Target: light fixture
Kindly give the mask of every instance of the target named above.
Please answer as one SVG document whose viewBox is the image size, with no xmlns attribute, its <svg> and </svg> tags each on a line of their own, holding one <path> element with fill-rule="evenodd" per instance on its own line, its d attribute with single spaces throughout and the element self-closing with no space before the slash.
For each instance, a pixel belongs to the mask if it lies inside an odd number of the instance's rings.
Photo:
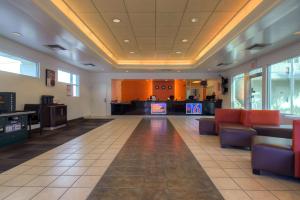
<svg viewBox="0 0 300 200">
<path fill-rule="evenodd" d="M 120 23 L 121 21 L 122 20 L 116 18 L 112 20 L 114 23 Z"/>
<path fill-rule="evenodd" d="M 178 70 L 177 70 L 178 73 L 182 71 Z"/>
<path fill-rule="evenodd" d="M 128 52 L 131 54 L 132 54 L 136 53 L 133 51 Z"/>
<path fill-rule="evenodd" d="M 124 40 L 125 43 L 129 43 L 130 41 L 127 39 Z"/>
<path fill-rule="evenodd" d="M 128 73 L 130 71 L 127 70 L 124 72 Z"/>
<path fill-rule="evenodd" d="M 191 22 L 194 23 L 198 22 L 198 18 L 191 18 Z"/>
<path fill-rule="evenodd" d="M 300 36 L 300 31 L 298 31 L 293 34 L 299 36 Z"/>
<path fill-rule="evenodd" d="M 17 37 L 21 37 L 23 35 L 21 33 L 17 32 L 12 32 L 11 34 Z"/>
<path fill-rule="evenodd" d="M 192 81 L 193 84 L 200 83 L 200 81 Z"/>
<path fill-rule="evenodd" d="M 183 52 L 179 51 L 174 52 L 177 54 L 181 54 Z"/>
<path fill-rule="evenodd" d="M 188 42 L 188 39 L 182 39 L 183 44 L 184 43 Z"/>
</svg>

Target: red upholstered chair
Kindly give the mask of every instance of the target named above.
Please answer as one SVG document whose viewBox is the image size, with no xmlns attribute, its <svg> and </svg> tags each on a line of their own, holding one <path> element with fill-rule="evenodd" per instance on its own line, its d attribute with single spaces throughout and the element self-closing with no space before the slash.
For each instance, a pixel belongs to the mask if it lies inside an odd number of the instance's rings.
<svg viewBox="0 0 300 200">
<path fill-rule="evenodd" d="M 219 131 L 219 127 L 220 123 L 225 123 L 238 124 L 240 123 L 241 115 L 241 109 L 216 109 L 215 112 L 215 117 L 216 129 L 217 133 Z"/>
<path fill-rule="evenodd" d="M 248 119 L 251 126 L 258 125 L 264 125 L 275 126 L 279 126 L 280 124 L 280 111 L 278 110 L 248 110 Z"/>
<path fill-rule="evenodd" d="M 292 147 L 293 151 L 295 154 L 295 177 L 300 178 L 300 120 L 296 120 L 294 121 L 293 122 L 293 140 Z"/>
</svg>

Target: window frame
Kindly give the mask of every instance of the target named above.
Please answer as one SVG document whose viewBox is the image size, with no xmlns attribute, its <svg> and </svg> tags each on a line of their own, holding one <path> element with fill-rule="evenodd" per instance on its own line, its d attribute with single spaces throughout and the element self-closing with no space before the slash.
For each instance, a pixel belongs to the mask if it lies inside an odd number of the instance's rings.
<svg viewBox="0 0 300 200">
<path fill-rule="evenodd" d="M 69 72 L 59 69 L 57 69 L 57 81 L 60 83 L 65 84 L 70 86 L 72 93 L 70 96 L 73 97 L 80 97 L 80 75 L 78 74 L 73 73 Z M 68 73 L 70 75 L 70 79 L 69 82 L 59 81 L 59 72 Z M 74 91 L 73 89 L 74 85 L 77 89 L 77 92 L 75 92 L 79 94 L 74 95 Z M 76 83 L 73 83 L 73 76 L 75 76 L 77 80 Z"/>
</svg>

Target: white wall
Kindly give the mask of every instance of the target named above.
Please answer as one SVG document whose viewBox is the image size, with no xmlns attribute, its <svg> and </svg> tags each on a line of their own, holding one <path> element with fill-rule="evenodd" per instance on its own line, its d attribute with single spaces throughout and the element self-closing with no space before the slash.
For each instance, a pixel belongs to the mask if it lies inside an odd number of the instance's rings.
<svg viewBox="0 0 300 200">
<path fill-rule="evenodd" d="M 217 73 L 213 73 L 94 73 L 92 77 L 92 85 L 91 94 L 92 92 L 91 115 L 94 116 L 109 116 L 111 112 L 110 102 L 112 97 L 111 90 L 112 87 L 111 82 L 112 79 L 208 79 L 219 78 Z"/>
<path fill-rule="evenodd" d="M 17 96 L 17 109 L 21 111 L 26 103 L 39 103 L 41 95 L 52 95 L 61 103 L 68 105 L 68 120 L 90 115 L 91 111 L 90 110 L 91 96 L 90 89 L 91 87 L 89 78 L 91 73 L 87 71 L 63 62 L 45 54 L 26 47 L 2 37 L 0 37 L 0 51 L 24 58 L 36 62 L 40 62 L 40 78 L 34 78 L 26 76 L 10 73 L 0 71 L 0 91 L 12 92 L 16 92 Z M 66 88 L 66 84 L 60 83 L 56 81 L 56 85 L 53 88 L 45 86 L 45 68 L 55 70 L 60 69 L 80 75 L 80 97 L 73 97 L 67 96 Z"/>
<path fill-rule="evenodd" d="M 266 81 L 267 71 L 267 67 L 273 64 L 293 57 L 300 56 L 300 42 L 298 43 L 292 44 L 266 54 L 255 59 L 240 65 L 221 74 L 225 77 L 229 78 L 229 90 L 228 94 L 224 96 L 224 99 L 223 106 L 229 108 L 231 107 L 231 85 L 232 77 L 238 74 L 245 73 L 247 73 L 252 70 L 256 68 L 262 67 L 264 76 L 263 79 L 263 95 L 264 103 L 267 107 L 267 94 L 266 96 L 267 91 L 265 90 L 267 86 Z M 292 118 L 288 118 L 284 116 L 282 117 L 282 121 L 285 125 L 287 123 L 291 123 L 291 119 L 294 119 Z M 247 87 L 245 87 L 245 90 L 247 90 Z M 248 91 L 245 91 L 246 95 Z"/>
</svg>

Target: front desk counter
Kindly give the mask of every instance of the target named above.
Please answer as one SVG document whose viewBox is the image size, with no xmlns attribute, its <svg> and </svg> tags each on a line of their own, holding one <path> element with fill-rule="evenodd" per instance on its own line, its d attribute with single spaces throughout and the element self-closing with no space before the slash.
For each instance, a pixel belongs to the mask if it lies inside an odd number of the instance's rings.
<svg viewBox="0 0 300 200">
<path fill-rule="evenodd" d="M 167 107 L 167 115 L 186 115 L 186 103 L 202 103 L 202 115 L 214 115 L 215 108 L 218 108 L 222 106 L 215 101 L 133 101 L 130 103 L 111 103 L 111 114 L 114 115 L 151 115 L 151 104 L 154 103 L 166 103 Z"/>
</svg>

